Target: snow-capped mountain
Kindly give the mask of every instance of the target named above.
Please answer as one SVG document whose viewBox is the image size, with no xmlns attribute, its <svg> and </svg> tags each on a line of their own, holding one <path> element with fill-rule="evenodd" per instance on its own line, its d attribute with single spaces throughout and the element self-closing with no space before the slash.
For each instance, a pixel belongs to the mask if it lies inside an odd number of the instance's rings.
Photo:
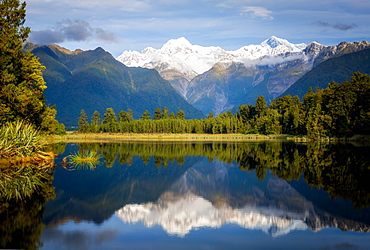
<svg viewBox="0 0 370 250">
<path fill-rule="evenodd" d="M 139 203 L 126 204 L 115 212 L 116 216 L 126 223 L 142 223 L 147 227 L 161 226 L 168 234 L 183 237 L 192 231 L 203 228 L 220 228 L 228 224 L 233 224 L 246 229 L 259 230 L 274 237 L 286 235 L 294 231 L 309 230 L 316 232 L 328 227 L 339 228 L 343 230 L 352 230 L 369 232 L 369 225 L 342 218 L 327 211 L 323 211 L 303 196 L 289 183 L 279 178 L 267 174 L 262 182 L 253 174 L 242 174 L 234 164 L 228 164 L 215 159 L 211 163 L 207 160 L 196 163 L 190 168 L 167 190 L 159 196 L 158 200 Z M 239 183 L 236 187 L 233 183 Z"/>
<path fill-rule="evenodd" d="M 242 47 L 234 51 L 227 51 L 219 47 L 204 47 L 192 44 L 183 37 L 176 39 L 170 40 L 159 49 L 147 48 L 141 52 L 133 51 L 126 51 L 116 59 L 127 66 L 148 68 L 157 70 L 163 78 L 169 81 L 174 89 L 186 100 L 206 115 L 211 112 L 216 115 L 229 110 L 234 110 L 242 104 L 253 103 L 260 94 L 268 101 L 280 96 L 303 75 L 328 59 L 370 48 L 370 43 L 365 41 L 350 43 L 343 42 L 334 46 L 326 46 L 314 41 L 307 45 L 303 43 L 299 44 L 293 44 L 286 40 L 273 36 L 258 45 L 250 45 Z"/>
<path fill-rule="evenodd" d="M 281 215 L 282 211 L 267 208 L 265 210 L 250 206 L 246 206 L 240 209 L 236 209 L 229 206 L 216 207 L 209 201 L 193 194 L 188 194 L 174 201 L 161 200 L 156 203 L 136 204 L 129 204 L 118 210 L 116 214 L 123 222 L 134 223 L 141 221 L 149 228 L 159 224 L 169 234 L 183 237 L 191 231 L 202 227 L 219 228 L 226 224 L 235 224 L 246 229 L 260 230 L 274 237 L 285 235 L 292 231 L 299 230 L 305 230 L 308 228 L 304 221 L 306 216 L 305 214 L 283 212 L 286 214 Z"/>
<path fill-rule="evenodd" d="M 305 44 L 293 44 L 284 39 L 273 36 L 264 41 L 259 45 L 248 45 L 234 51 L 227 51 L 219 47 L 209 46 L 211 47 L 205 47 L 197 45 L 193 45 L 184 37 L 170 40 L 158 50 L 151 47 L 146 48 L 140 53 L 136 51 L 126 51 L 116 59 L 129 67 L 135 67 L 154 68 L 161 72 L 168 70 L 174 69 L 180 72 L 190 81 L 196 76 L 205 72 L 211 69 L 213 65 L 218 64 L 229 65 L 233 63 L 241 63 L 255 61 L 265 56 L 275 56 L 287 53 L 302 52 L 307 45 Z"/>
</svg>

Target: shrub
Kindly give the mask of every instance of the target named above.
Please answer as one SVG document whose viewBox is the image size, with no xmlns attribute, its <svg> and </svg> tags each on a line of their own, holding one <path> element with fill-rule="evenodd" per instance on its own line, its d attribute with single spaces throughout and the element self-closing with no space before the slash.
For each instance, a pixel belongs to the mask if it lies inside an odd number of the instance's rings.
<svg viewBox="0 0 370 250">
<path fill-rule="evenodd" d="M 17 121 L 15 122 L 10 122 L 3 124 L 0 130 L 0 158 L 5 158 L 5 159 L 17 157 L 21 157 L 32 156 L 40 152 L 41 152 L 42 146 L 41 141 L 42 137 L 39 131 L 33 127 L 34 126 L 23 121 Z"/>
</svg>

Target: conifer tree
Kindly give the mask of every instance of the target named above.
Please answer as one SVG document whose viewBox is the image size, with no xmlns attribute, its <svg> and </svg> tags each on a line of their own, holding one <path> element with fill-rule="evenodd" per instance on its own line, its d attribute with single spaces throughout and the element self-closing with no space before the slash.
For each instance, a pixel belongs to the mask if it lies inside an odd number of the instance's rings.
<svg viewBox="0 0 370 250">
<path fill-rule="evenodd" d="M 162 117 L 164 119 L 168 119 L 169 117 L 169 110 L 165 107 L 163 108 Z"/>
<path fill-rule="evenodd" d="M 87 120 L 87 115 L 84 109 L 83 108 L 80 112 L 80 116 L 78 122 L 78 132 L 82 132 L 83 133 L 87 132 L 89 124 Z"/>
<path fill-rule="evenodd" d="M 106 132 L 118 132 L 118 125 L 117 118 L 116 116 L 113 108 L 107 108 L 102 121 L 103 130 Z"/>
<path fill-rule="evenodd" d="M 142 120 L 146 120 L 151 119 L 150 114 L 148 110 L 145 110 L 143 114 L 140 119 Z"/>
<path fill-rule="evenodd" d="M 127 111 L 128 121 L 130 122 L 134 120 L 133 117 L 133 110 L 132 109 L 128 109 Z"/>
<path fill-rule="evenodd" d="M 161 108 L 156 108 L 154 112 L 153 120 L 154 118 L 154 120 L 158 120 L 162 118 Z"/>
<path fill-rule="evenodd" d="M 185 115 L 184 111 L 180 110 L 179 110 L 176 115 L 176 119 L 185 119 Z"/>
<path fill-rule="evenodd" d="M 99 132 L 100 120 L 100 114 L 99 112 L 95 110 L 92 117 L 90 127 L 90 132 L 96 133 Z"/>
<path fill-rule="evenodd" d="M 26 12 L 26 2 L 21 3 L 17 0 L 1 0 L 0 3 L 0 103 L 0 124 L 8 121 L 21 120 L 25 120 L 45 132 L 51 133 L 64 132 L 64 127 L 58 123 L 55 119 L 56 112 L 54 107 L 47 107 L 43 92 L 46 88 L 46 84 L 42 76 L 42 71 L 44 68 L 35 56 L 28 52 L 26 53 L 22 51 L 23 45 L 31 31 L 28 27 L 24 27 Z"/>
<path fill-rule="evenodd" d="M 98 111 L 94 111 L 91 122 L 92 125 L 100 125 L 100 113 Z"/>
</svg>

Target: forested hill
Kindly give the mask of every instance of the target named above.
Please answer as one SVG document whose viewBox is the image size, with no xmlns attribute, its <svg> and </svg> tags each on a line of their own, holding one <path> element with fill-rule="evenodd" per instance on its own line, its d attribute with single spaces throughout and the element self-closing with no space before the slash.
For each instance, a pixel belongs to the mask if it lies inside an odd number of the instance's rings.
<svg viewBox="0 0 370 250">
<path fill-rule="evenodd" d="M 116 110 L 125 110 L 132 109 L 135 117 L 139 118 L 146 109 L 152 112 L 159 107 L 167 107 L 170 112 L 177 112 L 182 109 L 189 118 L 200 118 L 204 115 L 198 110 L 189 104 L 175 91 L 168 81 L 165 80 L 154 70 L 139 68 L 130 68 L 115 60 L 112 55 L 100 48 L 90 51 L 81 51 L 83 50 L 70 51 L 55 45 L 36 46 L 29 44 L 24 48 L 40 58 L 40 61 L 46 68 L 43 75 L 48 87 L 45 91 L 45 96 L 48 102 L 52 105 L 56 105 L 57 112 L 57 119 L 67 126 L 72 126 L 76 125 L 81 109 L 85 110 L 89 117 L 96 110 L 103 114 L 107 108 L 112 108 Z"/>
<path fill-rule="evenodd" d="M 317 88 L 323 89 L 327 87 L 329 83 L 333 82 L 341 83 L 345 81 L 349 81 L 354 72 L 360 72 L 364 74 L 370 74 L 370 49 L 366 49 L 364 50 L 343 55 L 339 57 L 333 58 L 323 62 L 315 68 L 308 72 L 295 82 L 291 87 L 287 89 L 284 95 L 290 95 L 292 96 L 297 95 L 301 98 L 306 94 L 310 87 L 314 90 Z"/>
</svg>

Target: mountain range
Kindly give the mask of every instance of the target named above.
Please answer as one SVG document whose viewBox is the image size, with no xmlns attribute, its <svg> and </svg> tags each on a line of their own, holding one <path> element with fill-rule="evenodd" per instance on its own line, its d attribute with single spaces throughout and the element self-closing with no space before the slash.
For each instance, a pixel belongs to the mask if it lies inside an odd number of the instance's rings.
<svg viewBox="0 0 370 250">
<path fill-rule="evenodd" d="M 70 51 L 57 45 L 35 45 L 27 42 L 25 50 L 35 54 L 46 67 L 44 77 L 48 87 L 45 91 L 45 97 L 51 105 L 56 105 L 57 119 L 68 127 L 77 125 L 80 110 L 84 108 L 89 117 L 96 109 L 102 115 L 111 106 L 117 113 L 122 110 L 132 109 L 136 120 L 147 110 L 152 114 L 155 109 L 167 107 L 170 112 L 184 111 L 187 118 L 201 118 L 212 112 L 216 115 L 229 110 L 236 111 L 241 104 L 254 103 L 259 95 L 263 95 L 268 102 L 285 94 L 303 96 L 309 88 L 324 88 L 332 81 L 341 82 L 349 80 L 354 71 L 370 74 L 370 43 L 366 41 L 350 43 L 343 42 L 334 46 L 325 46 L 317 42 L 307 44 L 293 44 L 286 40 L 272 36 L 258 45 L 248 45 L 234 51 L 227 51 L 219 47 L 204 47 L 191 44 L 185 37 L 170 40 L 159 49 L 147 48 L 141 52 L 133 51 L 124 51 L 117 59 L 101 48 L 87 51 L 78 50 Z"/>
<path fill-rule="evenodd" d="M 43 73 L 44 78 L 48 86 L 44 93 L 50 105 L 56 105 L 57 113 L 57 119 L 68 127 L 77 125 L 78 118 L 83 108 L 90 117 L 96 109 L 102 116 L 105 112 L 106 108 L 113 108 L 117 115 L 119 111 L 133 109 L 134 118 L 139 118 L 146 109 L 153 113 L 155 108 L 162 108 L 167 107 L 169 111 L 175 113 L 182 109 L 185 113 L 187 118 L 202 118 L 203 114 L 183 99 L 173 88 L 170 83 L 161 77 L 156 70 L 136 67 L 128 67 L 116 60 L 112 55 L 100 48 L 94 50 L 86 51 L 79 50 L 71 51 L 56 45 L 49 45 L 37 46 L 28 43 L 25 49 L 35 54 L 46 68 Z"/>
<path fill-rule="evenodd" d="M 343 42 L 334 46 L 325 46 L 317 42 L 312 42 L 308 44 L 293 44 L 286 40 L 273 36 L 258 45 L 248 45 L 234 51 L 226 51 L 219 47 L 204 47 L 192 44 L 184 38 L 170 40 L 159 49 L 148 47 L 141 52 L 133 51 L 125 51 L 116 59 L 128 66 L 143 67 L 157 70 L 164 79 L 168 80 L 175 89 L 191 104 L 206 114 L 212 112 L 217 115 L 228 110 L 234 110 L 242 104 L 253 103 L 259 95 L 264 95 L 266 100 L 271 100 L 284 94 L 296 81 L 326 60 L 361 51 L 370 47 L 370 43 L 365 41 L 350 43 Z M 347 63 L 338 60 L 335 67 L 347 67 Z M 351 68 L 357 72 L 358 63 L 353 60 Z M 299 93 L 300 97 L 307 91 L 308 87 L 302 86 L 303 90 Z M 327 82 L 319 84 L 325 86 L 332 81 L 325 78 Z M 347 71 L 347 80 L 353 72 Z M 327 69 L 329 74 L 333 71 Z"/>
</svg>

